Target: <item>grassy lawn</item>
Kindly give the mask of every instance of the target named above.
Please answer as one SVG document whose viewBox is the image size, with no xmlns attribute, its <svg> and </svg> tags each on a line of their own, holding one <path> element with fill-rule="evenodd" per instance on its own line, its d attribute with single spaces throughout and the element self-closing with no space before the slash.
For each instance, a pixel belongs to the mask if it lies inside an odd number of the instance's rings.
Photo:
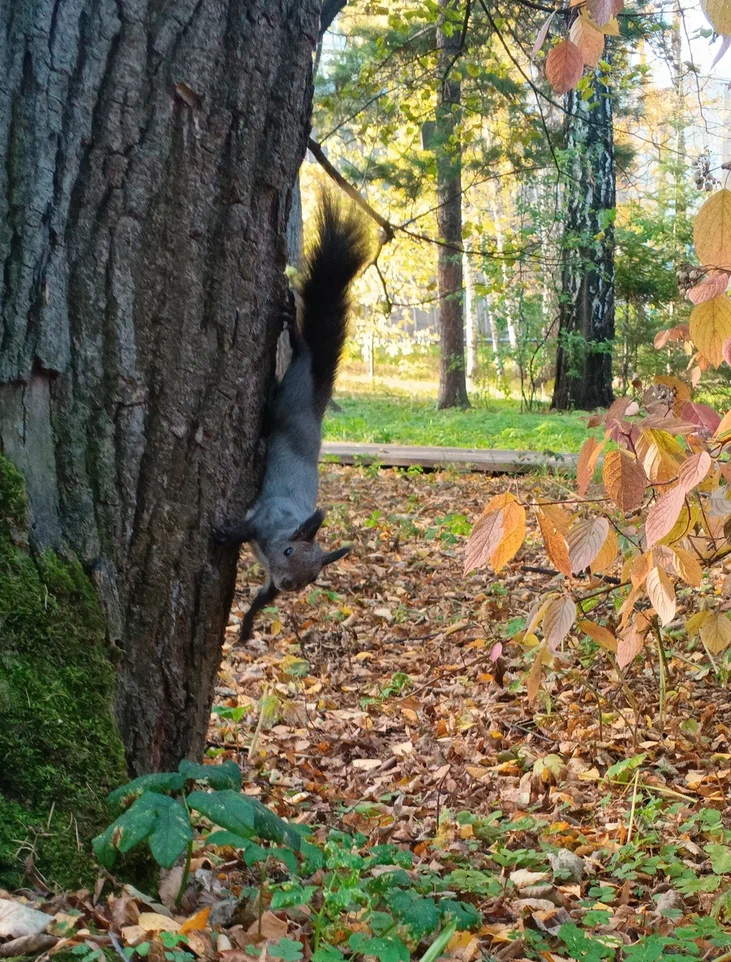
<svg viewBox="0 0 731 962">
<path fill-rule="evenodd" d="M 492 400 L 467 410 L 438 411 L 433 398 L 388 396 L 366 393 L 352 393 L 335 397 L 344 413 L 328 413 L 324 426 L 324 440 L 372 443 L 396 443 L 413 445 L 548 451 L 559 453 L 578 452 L 587 436 L 586 413 L 521 413 L 519 403 L 513 400 Z"/>
</svg>

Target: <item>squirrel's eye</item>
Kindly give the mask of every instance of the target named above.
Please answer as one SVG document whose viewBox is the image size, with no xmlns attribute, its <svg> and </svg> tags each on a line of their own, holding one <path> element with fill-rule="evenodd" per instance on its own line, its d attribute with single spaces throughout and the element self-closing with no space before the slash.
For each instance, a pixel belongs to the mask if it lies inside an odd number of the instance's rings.
<svg viewBox="0 0 731 962">
<path fill-rule="evenodd" d="M 284 555 L 288 557 L 292 554 L 293 549 L 291 546 L 284 550 Z"/>
</svg>

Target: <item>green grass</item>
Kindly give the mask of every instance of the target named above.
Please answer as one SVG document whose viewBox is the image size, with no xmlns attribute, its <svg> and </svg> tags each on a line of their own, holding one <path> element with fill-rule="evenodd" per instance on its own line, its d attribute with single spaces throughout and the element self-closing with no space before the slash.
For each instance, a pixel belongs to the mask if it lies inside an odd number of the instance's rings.
<svg viewBox="0 0 731 962">
<path fill-rule="evenodd" d="M 573 453 L 579 451 L 587 436 L 586 414 L 581 412 L 561 413 L 521 413 L 517 400 L 493 400 L 467 410 L 437 410 L 433 399 L 387 396 L 363 393 L 336 397 L 343 413 L 328 413 L 324 426 L 324 440 L 372 443 L 388 443 L 424 446 L 445 446 L 471 448 L 489 448 Z"/>
</svg>

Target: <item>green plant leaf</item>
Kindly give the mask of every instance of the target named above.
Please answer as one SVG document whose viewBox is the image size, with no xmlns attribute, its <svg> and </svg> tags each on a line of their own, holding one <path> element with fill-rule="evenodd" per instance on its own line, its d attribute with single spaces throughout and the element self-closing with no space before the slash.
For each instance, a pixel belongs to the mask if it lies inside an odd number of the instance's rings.
<svg viewBox="0 0 731 962">
<path fill-rule="evenodd" d="M 349 943 L 351 949 L 361 955 L 374 957 L 383 962 L 409 962 L 410 958 L 409 950 L 402 940 L 394 936 L 385 936 L 374 938 L 368 938 L 362 933 L 354 933 L 350 936 Z"/>
<path fill-rule="evenodd" d="M 643 763 L 647 756 L 646 752 L 628 759 L 624 759 L 609 767 L 605 775 L 605 781 L 613 781 L 628 782 L 630 774 Z"/>
<path fill-rule="evenodd" d="M 205 765 L 182 759 L 178 768 L 179 773 L 185 781 L 205 782 L 214 790 L 227 789 L 238 790 L 241 786 L 241 770 L 235 762 L 229 760 L 219 765 Z"/>
<path fill-rule="evenodd" d="M 442 923 L 449 923 L 454 922 L 457 930 L 463 931 L 478 927 L 481 923 L 482 919 L 481 913 L 472 904 L 447 898 L 439 900 L 438 909 Z"/>
<path fill-rule="evenodd" d="M 344 962 L 345 956 L 337 949 L 327 944 L 323 943 L 317 951 L 312 954 L 312 962 Z"/>
<path fill-rule="evenodd" d="M 315 892 L 319 890 L 317 886 L 304 886 L 295 881 L 282 883 L 282 884 L 274 888 L 271 903 L 271 908 L 276 909 L 304 905 L 309 905 Z"/>
<path fill-rule="evenodd" d="M 168 793 L 182 790 L 184 783 L 179 773 L 153 773 L 141 776 L 110 793 L 108 797 L 108 801 L 113 810 L 118 811 L 129 807 L 135 800 L 146 792 Z"/>
<path fill-rule="evenodd" d="M 394 891 L 387 896 L 387 901 L 394 914 L 419 941 L 426 936 L 436 931 L 439 925 L 439 914 L 434 899 L 416 896 L 410 891 Z"/>
<path fill-rule="evenodd" d="M 257 800 L 232 790 L 210 792 L 196 791 L 187 796 L 188 805 L 218 825 L 236 834 L 245 836 L 253 834 L 260 838 L 289 846 L 297 852 L 301 847 L 301 835 L 278 816 Z"/>
<path fill-rule="evenodd" d="M 166 804 L 158 803 L 154 825 L 153 829 L 149 837 L 150 850 L 155 860 L 162 868 L 171 869 L 178 857 L 183 854 L 192 840 L 193 835 L 188 814 L 183 806 L 167 796 L 159 796 Z"/>
<path fill-rule="evenodd" d="M 303 954 L 302 944 L 298 941 L 296 941 L 286 938 L 282 938 L 278 942 L 270 944 L 267 951 L 269 955 L 275 958 L 280 958 L 287 962 L 297 962 L 302 958 Z"/>
<path fill-rule="evenodd" d="M 731 847 L 713 843 L 706 846 L 705 850 L 711 858 L 713 872 L 718 875 L 731 874 Z"/>
<path fill-rule="evenodd" d="M 117 852 L 124 854 L 149 837 L 152 854 L 162 867 L 170 868 L 178 856 L 182 853 L 193 836 L 186 811 L 180 803 L 168 796 L 148 791 L 142 795 L 100 835 L 93 840 L 92 845 L 99 862 L 105 867 L 110 868 L 114 865 Z"/>
</svg>

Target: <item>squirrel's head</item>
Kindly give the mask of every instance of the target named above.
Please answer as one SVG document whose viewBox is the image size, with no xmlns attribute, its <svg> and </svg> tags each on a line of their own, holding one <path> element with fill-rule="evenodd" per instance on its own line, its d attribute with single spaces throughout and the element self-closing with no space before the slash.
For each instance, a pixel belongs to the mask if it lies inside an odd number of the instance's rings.
<svg viewBox="0 0 731 962">
<path fill-rule="evenodd" d="M 324 511 L 318 509 L 298 527 L 294 534 L 269 543 L 267 553 L 267 560 L 271 577 L 276 588 L 283 591 L 299 590 L 315 581 L 324 567 L 340 559 L 350 551 L 350 546 L 326 553 L 314 539 L 325 517 Z"/>
</svg>

